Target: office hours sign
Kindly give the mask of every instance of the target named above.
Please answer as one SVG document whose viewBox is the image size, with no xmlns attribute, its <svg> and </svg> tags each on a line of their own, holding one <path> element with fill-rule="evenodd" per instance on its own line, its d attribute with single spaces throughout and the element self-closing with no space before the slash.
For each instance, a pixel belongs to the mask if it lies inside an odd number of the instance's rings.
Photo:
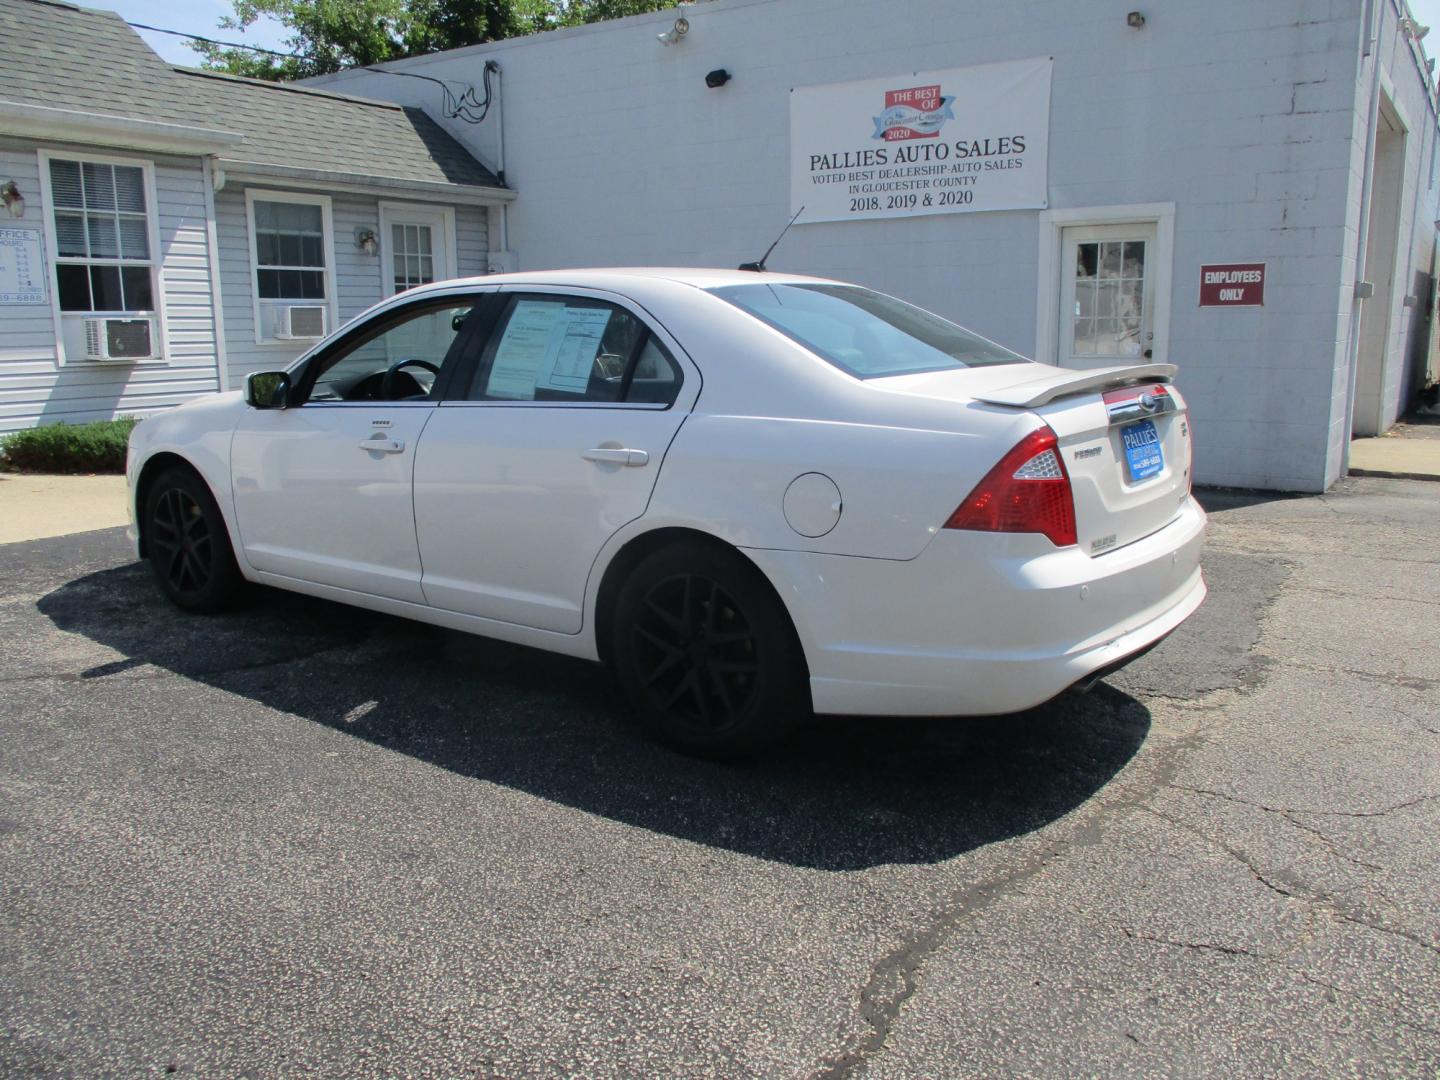
<svg viewBox="0 0 1440 1080">
<path fill-rule="evenodd" d="M 48 272 L 44 261 L 39 230 L 25 228 L 0 228 L 0 305 L 45 304 L 47 300 L 46 287 Z"/>
<path fill-rule="evenodd" d="M 1040 58 L 795 89 L 791 93 L 791 214 L 805 208 L 798 222 L 836 221 L 1043 207 L 1047 206 L 1047 156 L 1052 59 Z"/>
</svg>

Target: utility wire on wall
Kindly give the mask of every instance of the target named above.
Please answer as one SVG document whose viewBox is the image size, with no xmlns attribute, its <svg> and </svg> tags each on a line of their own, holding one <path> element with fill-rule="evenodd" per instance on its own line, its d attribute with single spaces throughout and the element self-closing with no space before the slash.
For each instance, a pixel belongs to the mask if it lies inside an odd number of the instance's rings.
<svg viewBox="0 0 1440 1080">
<path fill-rule="evenodd" d="M 482 78 L 484 90 L 484 100 L 476 99 L 474 85 L 464 83 L 464 91 L 457 95 L 447 82 L 433 77 L 404 71 L 395 71 L 372 65 L 363 69 L 383 74 L 420 79 L 439 85 L 442 89 L 444 114 L 447 119 L 459 119 L 471 124 L 478 124 L 484 121 L 493 101 L 492 74 L 499 70 L 497 62 L 485 61 Z"/>
</svg>

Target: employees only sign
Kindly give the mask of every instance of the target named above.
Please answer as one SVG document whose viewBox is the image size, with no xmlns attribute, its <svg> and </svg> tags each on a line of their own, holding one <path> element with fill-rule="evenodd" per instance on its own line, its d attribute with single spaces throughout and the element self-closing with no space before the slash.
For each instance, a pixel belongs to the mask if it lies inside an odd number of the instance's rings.
<svg viewBox="0 0 1440 1080">
<path fill-rule="evenodd" d="M 796 89 L 791 92 L 791 213 L 805 207 L 799 223 L 1042 207 L 1047 206 L 1047 154 L 1052 60 L 1041 58 Z"/>
<path fill-rule="evenodd" d="M 1237 264 L 1203 264 L 1201 270 L 1199 307 L 1263 306 L 1265 286 L 1265 262 Z"/>
</svg>

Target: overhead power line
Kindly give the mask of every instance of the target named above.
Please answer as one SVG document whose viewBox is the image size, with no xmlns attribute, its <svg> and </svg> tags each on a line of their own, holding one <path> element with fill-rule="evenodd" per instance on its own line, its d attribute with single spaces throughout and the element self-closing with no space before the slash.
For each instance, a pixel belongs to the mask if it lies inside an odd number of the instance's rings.
<svg viewBox="0 0 1440 1080">
<path fill-rule="evenodd" d="M 443 114 L 450 119 L 459 119 L 471 124 L 479 124 L 487 117 L 493 100 L 492 76 L 499 66 L 493 61 L 487 61 L 483 67 L 482 78 L 484 99 L 477 98 L 474 85 L 460 84 L 464 89 L 458 94 L 443 80 L 410 72 L 391 70 L 372 64 L 364 69 L 383 74 L 420 79 L 436 84 L 442 88 Z M 287 53 L 253 45 L 220 41 L 208 37 L 126 20 L 127 24 L 135 28 L 185 38 L 219 47 L 247 50 L 285 59 L 307 60 L 312 58 L 301 54 Z"/>
<path fill-rule="evenodd" d="M 310 58 L 301 54 L 288 53 L 257 46 L 239 43 L 220 41 L 199 35 L 133 22 L 126 21 L 131 27 L 189 39 L 220 47 L 240 49 L 262 53 L 281 58 L 304 60 Z"/>
</svg>

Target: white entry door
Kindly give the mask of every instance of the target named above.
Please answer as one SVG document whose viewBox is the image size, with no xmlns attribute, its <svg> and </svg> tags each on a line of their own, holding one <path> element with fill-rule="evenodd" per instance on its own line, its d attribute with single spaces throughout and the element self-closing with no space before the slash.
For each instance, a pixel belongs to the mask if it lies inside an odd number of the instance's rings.
<svg viewBox="0 0 1440 1080">
<path fill-rule="evenodd" d="M 381 267 L 385 295 L 389 296 L 417 286 L 457 276 L 455 261 L 455 226 L 453 209 L 383 202 L 380 207 Z"/>
<path fill-rule="evenodd" d="M 1154 275 L 1157 228 L 1154 223 L 1065 227 L 1062 231 L 1058 361 L 1063 367 L 1090 368 L 1165 359 L 1154 355 Z"/>
</svg>

